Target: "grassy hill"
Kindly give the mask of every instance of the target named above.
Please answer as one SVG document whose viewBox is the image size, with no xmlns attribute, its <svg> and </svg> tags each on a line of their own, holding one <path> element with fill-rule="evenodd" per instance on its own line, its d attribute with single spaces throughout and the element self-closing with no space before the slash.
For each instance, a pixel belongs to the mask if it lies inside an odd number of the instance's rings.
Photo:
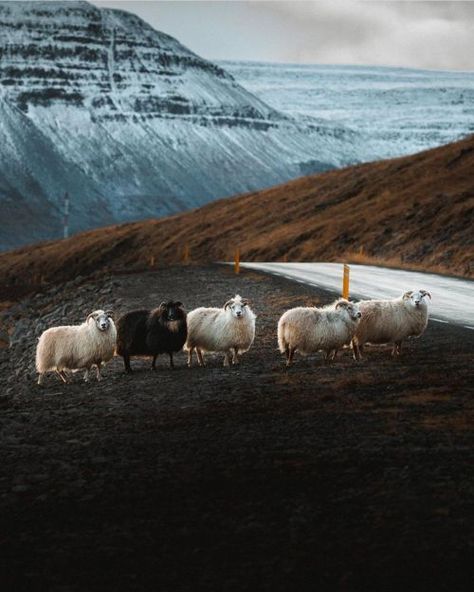
<svg viewBox="0 0 474 592">
<path fill-rule="evenodd" d="M 0 255 L 0 278 L 4 285 L 27 289 L 41 282 L 62 281 L 108 269 L 136 268 L 182 261 L 185 244 L 189 247 L 191 261 L 201 262 L 231 259 L 235 248 L 240 247 L 242 260 L 352 261 L 381 263 L 448 273 L 468 277 L 474 277 L 474 135 L 464 140 L 407 157 L 371 163 L 303 178 L 264 190 L 214 202 L 202 208 L 166 218 L 118 225 L 78 234 L 67 240 L 36 244 Z"/>
</svg>

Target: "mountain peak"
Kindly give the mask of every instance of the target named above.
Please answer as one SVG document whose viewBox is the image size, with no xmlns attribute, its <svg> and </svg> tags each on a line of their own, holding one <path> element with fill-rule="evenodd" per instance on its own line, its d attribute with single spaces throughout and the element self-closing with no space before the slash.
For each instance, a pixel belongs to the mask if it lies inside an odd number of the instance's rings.
<svg viewBox="0 0 474 592">
<path fill-rule="evenodd" d="M 212 199 L 259 188 L 297 176 L 301 171 L 301 163 L 315 159 L 332 165 L 341 163 L 341 138 L 329 137 L 321 142 L 320 131 L 301 126 L 244 89 L 222 68 L 197 56 L 172 37 L 155 30 L 136 15 L 116 9 L 100 9 L 84 1 L 62 2 L 0 2 L 0 79 L 3 99 L 16 108 L 17 129 L 28 130 L 32 139 L 18 147 L 2 148 L 0 167 L 0 206 L 14 197 L 26 216 L 20 222 L 21 232 L 2 229 L 1 246 L 10 246 L 29 239 L 32 227 L 49 227 L 42 237 L 48 238 L 60 235 L 62 215 L 58 205 L 65 190 L 70 194 L 72 206 L 71 225 L 73 231 L 114 222 L 168 214 L 200 205 Z M 43 161 L 53 163 L 48 175 L 43 174 L 31 163 L 34 143 L 42 153 Z M 8 163 L 20 157 L 30 170 L 22 176 Z"/>
</svg>

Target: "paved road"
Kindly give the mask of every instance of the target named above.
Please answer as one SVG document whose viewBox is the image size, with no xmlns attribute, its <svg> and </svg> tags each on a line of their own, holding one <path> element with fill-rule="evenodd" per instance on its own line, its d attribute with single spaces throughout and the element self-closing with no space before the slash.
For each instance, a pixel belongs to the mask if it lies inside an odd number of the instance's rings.
<svg viewBox="0 0 474 592">
<path fill-rule="evenodd" d="M 430 318 L 439 322 L 451 322 L 462 325 L 470 329 L 474 329 L 474 281 L 457 279 L 439 275 L 361 265 L 351 265 L 350 284 L 351 298 L 391 298 L 396 297 L 409 290 L 425 289 L 432 294 Z M 323 287 L 340 292 L 342 287 L 342 264 L 330 263 L 241 263 L 241 266 L 282 276 L 303 283 Z"/>
</svg>

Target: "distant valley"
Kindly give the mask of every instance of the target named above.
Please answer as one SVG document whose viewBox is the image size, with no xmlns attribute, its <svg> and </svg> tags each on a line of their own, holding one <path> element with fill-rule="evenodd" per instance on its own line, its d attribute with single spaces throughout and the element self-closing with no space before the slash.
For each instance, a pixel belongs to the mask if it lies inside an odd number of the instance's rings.
<svg viewBox="0 0 474 592">
<path fill-rule="evenodd" d="M 353 130 L 357 135 L 359 160 L 366 161 L 405 155 L 452 142 L 474 132 L 474 72 L 436 71 L 389 67 L 363 66 L 341 66 L 255 63 L 226 61 L 220 63 L 237 81 L 262 100 L 273 107 L 301 120 L 311 118 L 314 122 Z"/>
</svg>

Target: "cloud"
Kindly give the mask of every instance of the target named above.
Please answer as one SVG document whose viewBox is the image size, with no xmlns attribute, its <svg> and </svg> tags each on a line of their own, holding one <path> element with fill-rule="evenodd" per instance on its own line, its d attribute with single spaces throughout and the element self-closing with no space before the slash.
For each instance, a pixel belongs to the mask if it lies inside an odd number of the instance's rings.
<svg viewBox="0 0 474 592">
<path fill-rule="evenodd" d="M 341 2 L 323 0 L 306 2 L 285 2 L 271 3 L 269 8 L 281 14 L 283 18 L 299 21 L 300 35 L 293 48 L 293 54 L 297 53 L 297 61 L 305 62 L 390 65 L 454 69 L 474 69 L 474 57 L 470 51 L 474 30 L 474 2 L 379 2 L 348 0 Z"/>
<path fill-rule="evenodd" d="M 184 44 L 197 53 L 209 59 L 244 59 L 251 60 L 310 63 L 369 64 L 429 68 L 474 70 L 474 54 L 471 50 L 474 33 L 474 2 L 416 1 L 324 0 L 267 2 L 253 1 L 227 1 L 159 2 L 99 0 L 94 3 L 100 6 L 119 7 L 135 12 L 155 27 L 177 37 Z"/>
</svg>

